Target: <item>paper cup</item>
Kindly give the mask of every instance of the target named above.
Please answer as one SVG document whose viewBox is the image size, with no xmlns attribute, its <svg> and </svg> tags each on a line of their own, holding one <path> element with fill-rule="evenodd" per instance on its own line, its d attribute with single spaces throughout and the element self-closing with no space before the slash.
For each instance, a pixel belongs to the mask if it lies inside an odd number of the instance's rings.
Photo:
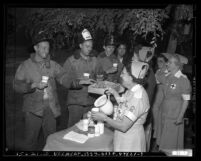
<svg viewBox="0 0 201 161">
<path fill-rule="evenodd" d="M 95 136 L 100 136 L 100 128 L 98 124 L 96 124 L 95 127 Z"/>
<path fill-rule="evenodd" d="M 87 79 L 89 79 L 90 74 L 88 73 L 83 73 L 83 76 Z"/>
<path fill-rule="evenodd" d="M 83 131 L 88 131 L 89 120 L 87 119 L 83 119 Z"/>
<path fill-rule="evenodd" d="M 42 76 L 42 81 L 43 83 L 47 83 L 49 78 L 48 76 Z"/>
<path fill-rule="evenodd" d="M 93 112 L 99 112 L 99 108 L 95 108 L 97 107 L 93 108 L 90 110 Z"/>
<path fill-rule="evenodd" d="M 113 67 L 117 68 L 118 64 L 117 63 L 113 63 Z"/>
<path fill-rule="evenodd" d="M 98 122 L 99 130 L 99 132 L 100 134 L 104 134 L 104 123 L 102 122 Z"/>
</svg>

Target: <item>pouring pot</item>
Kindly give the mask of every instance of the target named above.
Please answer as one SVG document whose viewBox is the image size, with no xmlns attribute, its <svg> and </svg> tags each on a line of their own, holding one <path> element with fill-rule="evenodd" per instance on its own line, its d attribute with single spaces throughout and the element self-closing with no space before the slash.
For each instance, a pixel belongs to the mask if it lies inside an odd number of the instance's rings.
<svg viewBox="0 0 201 161">
<path fill-rule="evenodd" d="M 100 112 L 101 111 L 107 115 L 111 115 L 113 112 L 113 105 L 111 101 L 110 100 L 110 95 L 107 95 L 105 94 L 101 96 L 97 99 L 96 100 L 94 103 L 94 106 L 100 108 Z"/>
</svg>

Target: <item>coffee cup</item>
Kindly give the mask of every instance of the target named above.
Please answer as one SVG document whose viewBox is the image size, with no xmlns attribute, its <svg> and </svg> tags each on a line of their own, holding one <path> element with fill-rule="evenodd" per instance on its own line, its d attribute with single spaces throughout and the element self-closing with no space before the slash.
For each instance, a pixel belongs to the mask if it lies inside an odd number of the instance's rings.
<svg viewBox="0 0 201 161">
<path fill-rule="evenodd" d="M 83 131 L 88 131 L 89 120 L 87 119 L 83 119 Z"/>
<path fill-rule="evenodd" d="M 89 79 L 90 74 L 88 73 L 83 73 L 83 75 L 85 79 Z"/>
<path fill-rule="evenodd" d="M 118 64 L 117 63 L 113 63 L 113 67 L 117 68 Z"/>
<path fill-rule="evenodd" d="M 95 107 L 90 110 L 93 112 L 99 112 L 99 108 Z"/>
<path fill-rule="evenodd" d="M 49 78 L 48 76 L 42 76 L 42 81 L 43 83 L 47 83 Z"/>
</svg>

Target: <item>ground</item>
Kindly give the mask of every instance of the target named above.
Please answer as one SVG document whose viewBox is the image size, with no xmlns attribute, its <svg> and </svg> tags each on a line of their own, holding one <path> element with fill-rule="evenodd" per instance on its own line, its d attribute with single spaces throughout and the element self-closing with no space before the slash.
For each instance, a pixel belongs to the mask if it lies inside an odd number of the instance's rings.
<svg viewBox="0 0 201 161">
<path fill-rule="evenodd" d="M 5 127 L 5 132 L 6 148 L 10 150 L 19 150 L 22 148 L 24 135 L 24 120 L 22 110 L 22 102 L 23 100 L 22 95 L 19 94 L 14 92 L 12 86 L 12 80 L 13 80 L 16 69 L 20 63 L 24 60 L 28 58 L 28 54 L 27 57 L 17 58 L 8 58 L 6 61 L 5 94 Z M 57 83 L 58 91 L 58 97 L 60 102 L 62 115 L 57 120 L 57 131 L 67 128 L 68 111 L 66 109 L 65 103 L 66 99 L 67 91 L 64 87 L 58 84 Z M 193 135 L 191 126 L 187 126 L 185 132 L 185 148 L 193 148 L 194 146 L 193 140 L 192 140 L 191 136 Z M 61 50 L 56 52 L 55 56 L 56 55 L 53 59 L 62 65 L 68 56 L 69 51 L 65 50 Z M 42 150 L 45 144 L 42 133 L 40 134 L 38 141 L 38 151 Z M 151 143 L 151 147 L 152 151 L 154 151 L 153 147 Z M 189 123 L 192 123 L 191 119 Z"/>
</svg>

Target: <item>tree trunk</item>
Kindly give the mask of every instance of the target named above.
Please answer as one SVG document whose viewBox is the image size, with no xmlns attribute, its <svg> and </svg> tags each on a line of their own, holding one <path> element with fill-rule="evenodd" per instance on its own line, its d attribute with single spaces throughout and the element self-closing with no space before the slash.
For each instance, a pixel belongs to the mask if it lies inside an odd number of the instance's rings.
<svg viewBox="0 0 201 161">
<path fill-rule="evenodd" d="M 175 53 L 177 46 L 177 38 L 174 38 L 172 34 L 171 33 L 169 40 L 168 46 L 166 52 L 169 53 Z"/>
<path fill-rule="evenodd" d="M 191 25 L 192 24 L 185 24 L 184 29 L 184 35 L 188 35 L 190 33 Z"/>
</svg>

